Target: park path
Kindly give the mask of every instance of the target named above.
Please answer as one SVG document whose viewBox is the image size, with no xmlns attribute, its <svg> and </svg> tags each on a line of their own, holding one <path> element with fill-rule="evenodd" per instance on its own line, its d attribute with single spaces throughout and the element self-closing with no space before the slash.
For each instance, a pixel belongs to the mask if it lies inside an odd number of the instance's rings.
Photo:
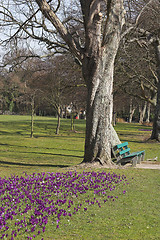
<svg viewBox="0 0 160 240">
<path fill-rule="evenodd" d="M 160 163 L 157 163 L 153 162 L 155 163 L 149 162 L 142 162 L 141 164 L 137 164 L 135 168 L 148 169 L 156 169 L 160 170 Z"/>
</svg>

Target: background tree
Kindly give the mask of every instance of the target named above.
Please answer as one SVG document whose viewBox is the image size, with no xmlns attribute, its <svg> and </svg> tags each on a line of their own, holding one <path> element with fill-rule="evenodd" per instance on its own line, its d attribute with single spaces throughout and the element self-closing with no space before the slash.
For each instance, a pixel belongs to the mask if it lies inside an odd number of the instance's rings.
<svg viewBox="0 0 160 240">
<path fill-rule="evenodd" d="M 134 17 L 137 16 L 136 21 L 136 28 L 132 29 L 126 39 L 127 44 L 132 42 L 136 42 L 142 49 L 138 51 L 139 57 L 135 60 L 142 59 L 140 52 L 143 52 L 143 56 L 146 55 L 145 60 L 147 64 L 143 65 L 142 69 L 146 68 L 144 72 L 136 78 L 141 80 L 140 84 L 142 93 L 140 97 L 155 105 L 155 115 L 152 136 L 153 139 L 160 140 L 160 130 L 159 126 L 160 126 L 159 120 L 160 108 L 159 102 L 160 102 L 159 98 L 160 94 L 159 83 L 160 73 L 159 69 L 160 63 L 159 59 L 160 53 L 160 30 L 159 32 L 160 26 L 160 1 L 156 0 L 152 0 L 148 1 L 143 1 L 133 2 L 128 1 L 127 3 L 129 8 L 132 9 L 132 14 L 129 15 L 130 20 L 129 22 L 131 23 Z M 138 66 L 141 66 L 141 62 L 138 60 Z M 145 77 L 145 72 L 150 73 Z M 148 64 L 148 69 L 145 65 Z M 135 71 L 135 72 L 137 76 L 137 71 Z M 148 93 L 150 94 L 148 97 Z M 143 61 L 144 63 L 144 58 Z"/>
<path fill-rule="evenodd" d="M 28 111 L 31 112 L 31 137 L 33 137 L 33 117 L 35 113 L 42 114 L 35 109 L 39 110 L 43 107 L 43 114 L 47 114 L 47 109 L 52 107 L 53 111 L 52 112 L 56 112 L 58 117 L 56 133 L 59 134 L 60 121 L 60 117 L 62 117 L 62 112 L 64 112 L 64 107 L 71 104 L 77 112 L 79 107 L 85 109 L 86 97 L 86 87 L 83 81 L 80 67 L 75 63 L 73 58 L 69 54 L 65 55 L 53 56 L 48 57 L 42 60 L 41 58 L 34 58 L 30 59 L 30 56 L 34 56 L 34 54 L 30 52 L 24 56 L 25 49 L 20 49 L 16 48 L 16 51 L 11 49 L 12 51 L 8 52 L 5 56 L 3 60 L 4 66 L 8 65 L 10 73 L 6 71 L 4 84 L 5 88 L 7 88 L 7 83 L 6 79 L 12 76 L 12 81 L 16 84 L 15 79 L 18 79 L 19 87 L 22 87 L 21 91 L 21 96 L 19 99 L 19 101 L 15 99 L 14 104 L 20 103 L 19 108 L 22 103 L 26 106 L 25 114 L 28 112 L 27 108 L 31 110 Z M 13 90 L 10 83 L 10 87 L 8 90 L 8 94 L 13 95 Z M 3 94 L 5 93 L 3 88 L 2 90 Z M 16 110 L 20 112 L 20 108 Z"/>
<path fill-rule="evenodd" d="M 1 77 L 1 86 L 0 90 L 1 98 L 1 107 L 2 113 L 8 112 L 11 114 L 16 113 L 18 110 L 18 102 L 23 94 L 23 85 L 20 80 L 18 76 L 14 73 L 13 72 L 3 71 L 3 75 Z"/>
<path fill-rule="evenodd" d="M 73 60 L 70 55 L 61 55 L 59 56 L 51 57 L 45 60 L 45 70 L 42 74 L 38 74 L 37 78 L 38 86 L 41 91 L 43 96 L 42 98 L 50 105 L 55 109 L 58 117 L 57 123 L 56 134 L 59 134 L 60 123 L 60 119 L 63 115 L 64 109 L 65 106 L 69 106 L 71 104 L 75 106 L 81 105 L 82 108 L 86 102 L 86 88 L 84 85 L 80 70 Z"/>
<path fill-rule="evenodd" d="M 137 108 L 139 108 L 141 119 L 138 121 L 143 122 L 143 118 L 142 117 L 145 113 L 146 105 L 151 103 L 154 107 L 156 105 L 157 89 L 156 65 L 155 55 L 152 47 L 149 52 L 145 48 L 134 42 L 126 45 L 121 45 L 116 61 L 114 79 L 114 98 L 118 105 L 121 105 L 118 103 L 120 96 L 123 100 L 124 97 L 130 99 L 130 101 L 124 102 L 125 105 L 130 106 L 129 110 L 130 114 L 129 120 L 131 122 L 132 116 Z"/>
</svg>

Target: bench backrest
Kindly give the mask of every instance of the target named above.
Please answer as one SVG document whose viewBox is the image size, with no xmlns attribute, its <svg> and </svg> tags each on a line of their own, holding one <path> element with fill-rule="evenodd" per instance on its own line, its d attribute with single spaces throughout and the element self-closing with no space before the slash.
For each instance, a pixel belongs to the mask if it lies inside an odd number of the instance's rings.
<svg viewBox="0 0 160 240">
<path fill-rule="evenodd" d="M 125 143 L 119 144 L 113 147 L 113 153 L 114 155 L 117 159 L 118 160 L 130 154 L 130 148 L 128 146 L 128 142 L 123 142 Z"/>
</svg>

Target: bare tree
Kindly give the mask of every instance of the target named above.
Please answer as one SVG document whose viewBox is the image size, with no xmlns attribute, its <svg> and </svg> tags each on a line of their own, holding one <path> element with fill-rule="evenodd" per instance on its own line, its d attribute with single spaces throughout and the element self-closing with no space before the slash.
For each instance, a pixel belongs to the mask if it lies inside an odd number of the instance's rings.
<svg viewBox="0 0 160 240">
<path fill-rule="evenodd" d="M 46 44 L 49 50 L 54 49 L 54 52 L 70 51 L 73 55 L 78 63 L 82 66 L 82 73 L 87 89 L 87 104 L 86 127 L 85 147 L 84 162 L 93 162 L 98 161 L 103 165 L 111 163 L 111 144 L 112 140 L 111 133 L 111 126 L 113 103 L 113 98 L 112 94 L 113 88 L 113 76 L 115 59 L 121 39 L 122 29 L 125 22 L 125 13 L 123 0 L 83 0 L 75 1 L 72 5 L 72 16 L 67 14 L 70 6 L 68 3 L 62 5 L 65 11 L 64 18 L 62 16 L 61 1 L 48 1 L 44 0 L 28 1 L 16 1 L 12 0 L 16 5 L 17 10 L 21 10 L 20 15 L 15 15 L 13 11 L 7 6 L 2 6 L 3 20 L 7 20 L 6 24 L 11 24 L 11 30 L 12 36 L 8 39 L 9 41 L 15 37 L 22 38 L 32 37 L 34 39 Z M 14 24 L 18 29 L 13 28 Z M 23 16 L 21 19 L 17 18 Z M 78 31 L 76 27 L 78 25 Z"/>
<path fill-rule="evenodd" d="M 144 0 L 142 3 L 144 6 L 139 15 L 136 21 L 137 21 L 138 26 L 136 30 L 137 35 L 133 40 L 138 42 L 141 46 L 143 46 L 148 50 L 150 45 L 154 46 L 155 54 L 156 66 L 156 70 L 155 72 L 151 71 L 154 75 L 157 84 L 156 85 L 157 91 L 156 100 L 155 115 L 152 134 L 151 138 L 160 141 L 160 1 L 158 0 L 149 0 L 146 5 Z"/>
<path fill-rule="evenodd" d="M 45 70 L 42 74 L 38 74 L 37 77 L 38 84 L 39 88 L 43 94 L 43 99 L 56 110 L 57 116 L 58 117 L 57 122 L 56 134 L 59 134 L 60 124 L 60 118 L 61 120 L 64 105 L 69 105 L 74 103 L 74 106 L 78 104 L 75 103 L 78 102 L 83 106 L 86 101 L 86 97 L 85 96 L 86 90 L 83 83 L 82 75 L 80 69 L 77 65 L 73 60 L 69 54 L 67 55 L 63 55 L 51 57 L 50 58 L 45 60 L 44 65 L 45 63 Z M 79 91 L 83 91 L 83 94 Z"/>
<path fill-rule="evenodd" d="M 124 81 L 117 81 L 120 83 L 116 86 L 123 88 L 129 94 L 135 97 L 137 97 L 150 103 L 155 106 L 155 116 L 153 128 L 152 137 L 153 138 L 159 141 L 160 139 L 159 116 L 160 112 L 159 99 L 160 91 L 159 86 L 160 72 L 159 68 L 160 64 L 160 13 L 160 0 L 152 0 L 145 2 L 147 1 L 126 1 L 128 8 L 132 9 L 132 14 L 128 15 L 128 22 L 131 28 L 133 27 L 132 23 L 136 16 L 136 27 L 131 30 L 123 42 L 125 44 L 121 48 L 123 52 L 120 53 L 118 70 L 122 73 L 123 71 L 123 77 Z M 121 74 L 114 74 L 118 78 Z"/>
</svg>

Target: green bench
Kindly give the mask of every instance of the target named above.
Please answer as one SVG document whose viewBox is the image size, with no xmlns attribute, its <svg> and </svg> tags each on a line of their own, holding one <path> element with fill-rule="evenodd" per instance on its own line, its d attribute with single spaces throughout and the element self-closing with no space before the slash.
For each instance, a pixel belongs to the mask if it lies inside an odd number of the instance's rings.
<svg viewBox="0 0 160 240">
<path fill-rule="evenodd" d="M 115 157 L 117 161 L 115 162 L 118 164 L 124 164 L 130 162 L 132 163 L 132 166 L 136 166 L 136 164 L 138 164 L 142 161 L 144 160 L 145 151 L 144 150 L 142 151 L 130 153 L 130 148 L 128 146 L 128 142 L 124 142 L 124 143 L 119 144 L 115 146 L 112 148 L 114 157 Z"/>
</svg>

